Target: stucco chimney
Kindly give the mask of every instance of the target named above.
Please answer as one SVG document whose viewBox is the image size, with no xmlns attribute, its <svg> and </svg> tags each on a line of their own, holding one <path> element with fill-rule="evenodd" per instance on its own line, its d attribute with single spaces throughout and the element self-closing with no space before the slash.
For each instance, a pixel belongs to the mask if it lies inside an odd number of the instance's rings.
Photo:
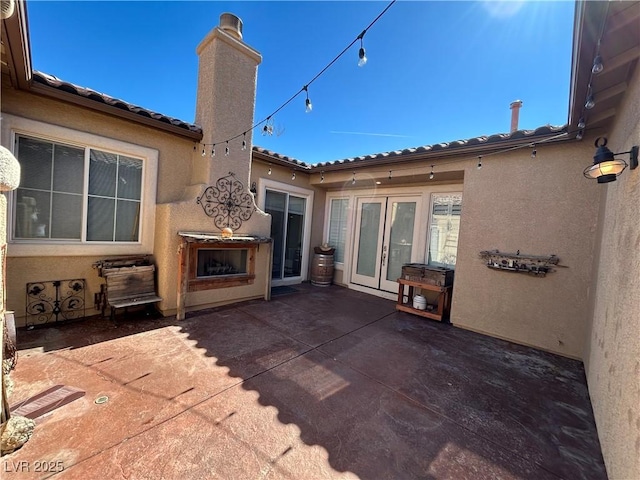
<svg viewBox="0 0 640 480">
<path fill-rule="evenodd" d="M 511 123 L 510 132 L 512 133 L 518 130 L 519 118 L 519 111 L 522 106 L 523 102 L 521 100 L 517 100 L 510 103 L 510 108 L 512 112 L 511 117 Z"/>
<path fill-rule="evenodd" d="M 195 153 L 192 182 L 195 185 L 215 185 L 216 181 L 232 172 L 245 186 L 249 185 L 252 140 L 257 76 L 257 68 L 262 59 L 261 54 L 242 41 L 242 20 L 228 12 L 220 15 L 220 25 L 214 28 L 202 41 L 196 49 L 199 59 L 198 81 L 195 122 L 202 127 L 203 133 L 202 143 L 206 144 L 204 157 L 201 146 Z M 242 149 L 242 140 L 246 141 L 246 149 Z M 212 156 L 213 144 L 215 144 L 215 156 Z M 224 154 L 228 145 L 229 155 Z"/>
</svg>

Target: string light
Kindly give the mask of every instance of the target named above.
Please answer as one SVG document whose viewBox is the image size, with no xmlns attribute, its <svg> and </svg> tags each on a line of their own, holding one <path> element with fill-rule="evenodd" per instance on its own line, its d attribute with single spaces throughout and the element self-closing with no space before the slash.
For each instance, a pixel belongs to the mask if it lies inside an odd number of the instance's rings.
<svg viewBox="0 0 640 480">
<path fill-rule="evenodd" d="M 322 171 L 321 174 L 320 183 L 323 183 L 324 181 L 324 171 Z"/>
<path fill-rule="evenodd" d="M 392 172 L 390 169 L 389 172 L 388 179 L 392 179 Z"/>
<path fill-rule="evenodd" d="M 536 158 L 537 152 L 535 144 L 536 143 L 532 143 L 531 146 L 532 150 L 531 154 L 531 158 Z"/>
<path fill-rule="evenodd" d="M 478 156 L 478 161 L 477 168 L 479 171 L 482 167 L 482 156 Z"/>
<path fill-rule="evenodd" d="M 356 181 L 355 175 L 356 175 L 354 170 L 352 178 L 352 185 L 355 185 Z"/>
<path fill-rule="evenodd" d="M 271 122 L 272 117 L 294 100 L 298 95 L 304 91 L 306 92 L 305 106 L 307 113 L 311 111 L 313 106 L 308 95 L 308 87 L 322 75 L 359 40 L 361 41 L 361 48 L 359 52 L 359 56 L 360 60 L 364 59 L 366 63 L 366 54 L 365 54 L 362 40 L 367 31 L 386 13 L 397 0 L 392 0 L 358 36 L 354 39 L 299 91 L 294 94 L 269 115 L 264 119 L 254 124 L 247 130 L 225 140 L 219 140 L 216 144 L 228 143 L 230 141 L 240 137 L 245 136 L 247 132 L 254 130 L 262 125 L 262 135 L 273 135 L 273 125 Z M 202 144 L 205 148 L 211 144 Z M 196 144 L 193 149 L 196 150 Z"/>
<path fill-rule="evenodd" d="M 212 147 L 211 152 L 211 157 L 214 157 L 216 153 L 215 152 L 215 143 Z"/>
<path fill-rule="evenodd" d="M 202 154 L 200 154 L 204 157 L 206 154 L 205 147 L 203 146 Z"/>
<path fill-rule="evenodd" d="M 230 152 L 228 141 L 226 143 L 225 152 L 225 156 L 229 156 Z"/>
<path fill-rule="evenodd" d="M 367 31 L 363 31 L 359 36 L 360 41 L 359 58 L 358 65 L 359 67 L 363 67 L 367 62 L 366 52 L 364 47 L 363 44 L 363 38 L 366 32 Z"/>
<path fill-rule="evenodd" d="M 584 131 L 582 129 L 578 131 L 575 138 L 578 140 L 582 140 L 584 135 Z"/>
<path fill-rule="evenodd" d="M 534 146 L 537 148 L 544 144 L 564 138 L 567 138 L 574 133 L 563 132 L 547 137 L 537 139 L 535 143 L 528 141 L 525 143 L 521 143 L 513 146 L 483 154 L 482 156 L 462 156 L 453 160 L 438 162 L 437 166 L 441 167 L 443 166 L 457 164 L 461 162 L 467 162 L 472 159 L 477 158 L 480 160 L 490 156 L 501 155 L 513 151 L 532 148 Z M 416 171 L 416 166 L 410 166 L 405 168 L 399 167 L 393 169 L 393 173 L 409 171 L 414 175 Z M 376 175 L 382 175 L 391 171 L 389 170 L 377 170 L 373 170 L 367 171 L 367 174 Z M 435 168 L 436 164 L 432 164 L 430 173 L 429 174 L 429 179 L 434 179 L 435 175 Z M 312 167 L 310 173 L 314 173 L 315 171 Z M 429 159 L 425 159 L 426 163 Z"/>
<path fill-rule="evenodd" d="M 305 111 L 306 113 L 310 113 L 312 111 L 313 107 L 313 106 L 309 97 L 308 92 L 308 85 L 305 85 L 303 88 L 306 94 L 305 107 Z"/>
<path fill-rule="evenodd" d="M 587 98 L 584 107 L 589 110 L 593 108 L 594 107 L 596 103 L 595 101 L 595 97 L 593 93 L 591 93 Z"/>
<path fill-rule="evenodd" d="M 269 177 L 272 173 L 272 171 L 271 167 L 269 167 L 267 175 L 268 173 Z"/>
<path fill-rule="evenodd" d="M 246 137 L 246 132 L 243 133 L 242 149 L 243 151 L 246 150 L 247 146 Z"/>
<path fill-rule="evenodd" d="M 577 125 L 578 129 L 584 129 L 586 125 L 586 123 L 584 117 L 581 117 Z"/>
<path fill-rule="evenodd" d="M 291 180 L 295 180 L 296 178 L 296 174 L 294 170 L 292 173 L 292 175 Z"/>
<path fill-rule="evenodd" d="M 596 75 L 600 73 L 604 70 L 604 66 L 602 62 L 602 58 L 600 54 L 599 54 L 595 57 L 594 62 L 592 68 L 592 73 Z"/>
</svg>

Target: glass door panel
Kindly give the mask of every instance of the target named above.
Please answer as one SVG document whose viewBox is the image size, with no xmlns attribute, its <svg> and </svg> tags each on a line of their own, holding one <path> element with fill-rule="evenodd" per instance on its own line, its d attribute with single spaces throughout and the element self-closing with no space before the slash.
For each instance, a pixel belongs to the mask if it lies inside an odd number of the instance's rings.
<svg viewBox="0 0 640 480">
<path fill-rule="evenodd" d="M 273 255 L 272 278 L 277 279 L 282 278 L 282 272 L 284 264 L 284 240 L 286 224 L 285 221 L 285 214 L 287 195 L 288 194 L 284 193 L 267 190 L 265 198 L 265 211 L 272 216 L 271 229 L 271 237 L 273 241 Z"/>
<path fill-rule="evenodd" d="M 408 198 L 397 199 L 389 198 L 387 204 L 386 222 L 382 261 L 382 272 L 380 289 L 396 293 L 398 288 L 397 279 L 401 276 L 402 264 L 411 263 L 414 252 L 414 246 L 417 242 L 418 229 L 415 228 L 416 215 L 419 198 L 412 199 Z"/>
<path fill-rule="evenodd" d="M 380 271 L 381 243 L 383 234 L 384 214 L 384 208 L 386 203 L 386 199 L 381 200 L 371 201 L 358 200 L 356 224 L 356 233 L 357 239 L 355 245 L 352 269 L 352 282 L 377 289 L 379 285 Z"/>
<path fill-rule="evenodd" d="M 301 275 L 302 253 L 304 226 L 304 214 L 306 206 L 306 199 L 289 195 L 287 221 L 285 251 L 284 277 L 296 277 Z"/>
</svg>

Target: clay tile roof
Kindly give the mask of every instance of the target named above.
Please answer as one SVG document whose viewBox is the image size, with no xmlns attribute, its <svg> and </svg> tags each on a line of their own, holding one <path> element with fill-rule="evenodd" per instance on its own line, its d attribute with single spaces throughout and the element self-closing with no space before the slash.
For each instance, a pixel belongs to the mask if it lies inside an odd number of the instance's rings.
<svg viewBox="0 0 640 480">
<path fill-rule="evenodd" d="M 304 162 L 291 157 L 286 156 L 266 149 L 258 146 L 253 146 L 252 150 L 261 154 L 272 157 L 275 159 L 294 165 L 303 169 L 307 169 L 312 168 Z"/>
<path fill-rule="evenodd" d="M 185 122 L 178 119 L 161 114 L 107 95 L 88 88 L 79 86 L 62 80 L 52 75 L 37 71 L 33 71 L 33 82 L 45 85 L 56 89 L 62 91 L 76 95 L 129 112 L 186 130 L 196 133 L 202 133 L 202 128 L 198 125 Z"/>
<path fill-rule="evenodd" d="M 510 133 L 503 133 L 446 142 L 431 145 L 427 145 L 395 151 L 386 152 L 324 162 L 320 162 L 312 166 L 314 170 L 320 167 L 324 167 L 341 165 L 352 163 L 366 162 L 366 160 L 377 160 L 386 159 L 390 162 L 395 161 L 402 161 L 402 156 L 424 153 L 447 152 L 453 152 L 457 149 L 465 147 L 484 146 L 508 141 L 521 140 L 525 141 L 530 140 L 534 140 L 539 137 L 546 137 L 552 135 L 556 135 L 567 131 L 567 126 L 556 126 L 546 125 L 533 130 L 520 130 Z"/>
</svg>

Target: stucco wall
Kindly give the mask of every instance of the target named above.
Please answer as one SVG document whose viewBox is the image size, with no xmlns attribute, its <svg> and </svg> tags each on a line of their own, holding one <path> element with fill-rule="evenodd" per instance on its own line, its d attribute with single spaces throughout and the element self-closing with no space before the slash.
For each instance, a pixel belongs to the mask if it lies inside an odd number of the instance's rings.
<svg viewBox="0 0 640 480">
<path fill-rule="evenodd" d="M 151 148 L 158 151 L 157 203 L 174 201 L 184 196 L 185 186 L 191 181 L 191 160 L 193 156 L 193 142 L 171 134 L 52 99 L 12 89 L 3 84 L 2 112 L 47 123 Z M 87 315 L 99 313 L 93 309 L 95 293 L 99 292 L 102 281 L 92 267 L 93 263 L 110 255 L 85 256 L 79 249 L 78 254 L 73 256 L 41 257 L 9 257 L 7 261 L 7 307 L 16 312 L 16 322 L 18 326 L 24 326 L 26 284 L 32 282 L 78 278 L 84 278 L 87 283 L 86 297 Z M 153 254 L 152 250 L 145 253 Z"/>
<path fill-rule="evenodd" d="M 593 256 L 599 199 L 597 187 L 583 178 L 582 171 L 589 161 L 592 150 L 581 142 L 572 144 L 538 146 L 536 159 L 531 158 L 527 149 L 484 159 L 482 170 L 477 170 L 475 160 L 466 166 L 463 197 L 463 205 L 452 307 L 452 323 L 458 326 L 576 358 L 582 358 L 588 322 L 588 294 L 591 281 Z M 481 250 L 492 250 L 537 255 L 557 254 L 563 267 L 543 278 L 489 269 L 478 255 Z"/>
<path fill-rule="evenodd" d="M 640 478 L 640 216 L 638 210 L 640 195 L 640 168 L 626 171 L 615 182 L 597 187 L 607 197 L 602 222 L 602 236 L 598 269 L 594 284 L 595 293 L 593 318 L 588 351 L 585 360 L 588 383 L 604 458 L 610 480 Z M 640 145 L 640 69 L 636 69 L 634 78 L 621 104 L 621 109 L 609 134 L 609 146 L 613 152 L 629 151 L 632 145 Z M 628 155 L 619 157 L 628 161 Z"/>
<path fill-rule="evenodd" d="M 35 120 L 61 126 L 158 150 L 159 154 L 157 203 L 165 203 L 182 199 L 184 192 L 184 185 L 191 183 L 191 162 L 194 144 L 191 140 L 125 120 L 48 98 L 8 88 L 3 84 L 2 103 L 2 111 Z"/>
</svg>

